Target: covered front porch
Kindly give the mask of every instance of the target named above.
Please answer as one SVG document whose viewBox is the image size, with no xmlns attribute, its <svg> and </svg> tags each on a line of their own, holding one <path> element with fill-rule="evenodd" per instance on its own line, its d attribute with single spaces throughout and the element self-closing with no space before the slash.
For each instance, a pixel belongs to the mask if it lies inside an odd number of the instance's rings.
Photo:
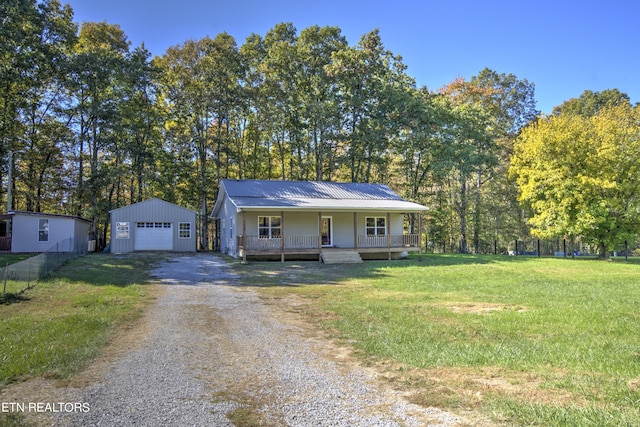
<svg viewBox="0 0 640 427">
<path fill-rule="evenodd" d="M 240 255 L 245 263 L 248 257 L 271 256 L 278 255 L 283 263 L 287 256 L 316 256 L 320 261 L 323 253 L 350 250 L 368 258 L 389 259 L 397 258 L 401 254 L 412 251 L 422 253 L 421 237 L 422 233 L 420 213 L 376 212 L 303 212 L 295 211 L 255 212 L 244 210 L 240 212 L 241 232 L 237 236 L 236 246 Z M 412 229 L 418 231 L 413 233 L 404 231 Z"/>
</svg>

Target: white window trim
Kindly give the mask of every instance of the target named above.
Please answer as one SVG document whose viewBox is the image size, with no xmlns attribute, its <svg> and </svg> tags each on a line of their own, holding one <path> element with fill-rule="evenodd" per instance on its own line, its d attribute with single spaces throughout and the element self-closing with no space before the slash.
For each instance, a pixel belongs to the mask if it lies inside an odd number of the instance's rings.
<svg viewBox="0 0 640 427">
<path fill-rule="evenodd" d="M 128 222 L 116 222 L 116 239 L 120 239 L 125 240 L 130 239 L 130 223 Z M 125 226 L 126 228 L 126 238 L 125 235 Z"/>
<path fill-rule="evenodd" d="M 47 242 L 49 241 L 50 223 L 49 219 L 44 218 L 40 218 L 39 220 L 38 218 L 38 242 Z M 42 233 L 42 232 L 46 230 L 46 239 L 41 239 Z"/>
<path fill-rule="evenodd" d="M 265 239 L 280 239 L 282 236 L 282 217 L 279 215 L 259 215 L 258 218 L 258 237 Z M 268 218 L 268 226 L 261 226 L 260 218 Z M 279 226 L 272 226 L 272 218 L 278 218 L 279 222 Z M 280 229 L 280 234 L 276 236 L 273 236 L 272 229 Z M 264 236 L 260 235 L 260 229 L 268 230 L 268 234 Z"/>
<path fill-rule="evenodd" d="M 380 217 L 368 216 L 370 217 L 365 217 L 365 235 L 368 236 L 383 236 L 387 235 L 387 226 L 388 226 L 386 217 Z M 374 219 L 374 226 L 372 227 L 367 226 L 367 220 L 371 218 Z M 384 222 L 384 227 L 379 227 L 377 224 L 379 219 L 382 219 Z M 370 229 L 373 228 L 374 233 L 369 235 L 368 230 L 369 229 Z M 383 232 L 381 234 L 377 232 L 379 228 L 383 228 Z"/>
<path fill-rule="evenodd" d="M 192 235 L 191 230 L 192 230 L 192 226 L 191 222 L 179 222 L 178 225 L 178 235 L 179 239 L 191 239 Z M 183 230 L 184 231 L 188 231 L 188 236 L 184 237 L 182 235 Z M 182 228 L 183 225 L 188 225 L 188 228 L 184 230 Z"/>
</svg>

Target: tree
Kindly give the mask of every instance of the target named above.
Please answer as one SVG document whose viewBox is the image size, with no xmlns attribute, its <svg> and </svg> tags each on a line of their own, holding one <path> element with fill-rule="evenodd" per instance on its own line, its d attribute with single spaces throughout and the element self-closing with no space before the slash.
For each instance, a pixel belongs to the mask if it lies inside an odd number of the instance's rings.
<svg viewBox="0 0 640 427">
<path fill-rule="evenodd" d="M 20 150 L 20 158 L 27 161 L 28 182 L 23 182 L 27 200 L 22 208 L 40 209 L 39 202 L 47 197 L 44 182 L 46 175 L 56 175 L 46 159 L 59 149 L 56 145 L 60 142 L 62 124 L 56 120 L 56 111 L 60 102 L 61 79 L 64 74 L 68 51 L 75 41 L 76 26 L 72 21 L 72 11 L 68 5 L 62 6 L 58 0 L 37 1 L 33 0 L 8 0 L 0 3 L 0 97 L 0 158 L 7 159 L 10 152 Z M 44 152 L 40 155 L 30 148 L 37 146 Z M 23 178 L 17 172 L 14 176 L 19 180 Z M 51 188 L 59 189 L 57 182 Z M 10 182 L 8 186 L 14 187 L 16 183 Z M 8 205 L 13 206 L 13 201 L 9 201 Z M 51 160 L 50 165 L 57 164 Z"/>
<path fill-rule="evenodd" d="M 351 182 L 369 182 L 388 175 L 389 153 L 392 138 L 400 132 L 399 116 L 409 91 L 416 85 L 405 73 L 406 67 L 402 62 L 402 58 L 385 49 L 382 43 L 378 29 L 362 36 L 356 47 L 347 47 L 335 53 L 331 64 L 326 67 L 327 73 L 336 79 L 340 103 L 339 115 L 342 120 L 340 127 L 340 139 L 344 153 L 343 157 Z"/>
<path fill-rule="evenodd" d="M 239 85 L 244 73 L 238 49 L 234 39 L 225 32 L 212 39 L 208 37 L 195 41 L 191 40 L 182 45 L 169 48 L 165 55 L 155 61 L 155 65 L 161 69 L 160 93 L 161 101 L 165 106 L 168 116 L 165 126 L 165 135 L 172 148 L 192 178 L 181 184 L 185 186 L 189 195 L 188 205 L 197 206 L 201 214 L 200 233 L 200 248 L 208 248 L 208 217 L 209 201 L 213 196 L 217 187 L 215 180 L 222 176 L 223 155 L 228 156 L 231 151 L 228 145 L 230 132 L 230 123 L 242 95 Z"/>
<path fill-rule="evenodd" d="M 75 214 L 94 219 L 103 213 L 99 206 L 103 189 L 112 178 L 103 170 L 105 155 L 112 154 L 114 141 L 113 134 L 118 122 L 117 117 L 118 107 L 123 98 L 122 83 L 125 58 L 129 49 L 129 43 L 125 34 L 119 26 L 104 22 L 96 23 L 86 22 L 81 27 L 78 40 L 74 50 L 67 86 L 70 102 L 67 110 L 71 127 L 75 134 L 75 146 L 71 149 L 76 158 L 76 188 L 72 203 Z"/>
<path fill-rule="evenodd" d="M 533 226 L 533 234 L 543 238 L 570 237 L 579 236 L 599 245 L 603 258 L 616 245 L 640 232 L 640 116 L 640 108 L 623 104 L 617 106 L 600 108 L 597 113 L 589 117 L 569 112 L 542 118 L 524 130 L 515 145 L 510 172 L 516 179 L 520 193 L 519 201 L 531 207 L 533 215 L 530 221 Z"/>
<path fill-rule="evenodd" d="M 306 132 L 305 140 L 307 144 L 305 150 L 307 157 L 304 178 L 319 181 L 331 178 L 335 168 L 335 164 L 338 154 L 336 150 L 336 141 L 340 122 L 338 112 L 338 92 L 335 80 L 328 75 L 326 68 L 331 64 L 333 54 L 348 46 L 338 27 L 322 27 L 314 26 L 305 29 L 301 32 L 298 41 L 298 55 L 301 63 L 300 90 L 304 128 Z"/>
<path fill-rule="evenodd" d="M 601 92 L 594 92 L 590 90 L 585 90 L 579 98 L 574 98 L 564 102 L 563 104 L 553 109 L 553 115 L 570 114 L 577 114 L 589 117 L 595 115 L 603 108 L 610 107 L 614 107 L 619 105 L 630 104 L 630 99 L 627 94 L 621 92 L 617 89 L 609 89 Z"/>
<path fill-rule="evenodd" d="M 489 228 L 493 228 L 494 239 L 502 232 L 496 226 L 506 221 L 501 220 L 505 212 L 514 212 L 517 216 L 518 210 L 513 208 L 515 201 L 512 183 L 501 178 L 507 177 L 508 161 L 512 151 L 513 141 L 523 127 L 539 114 L 535 109 L 534 86 L 525 79 L 519 79 L 512 74 L 501 74 L 486 68 L 468 81 L 458 78 L 440 91 L 449 97 L 453 105 L 454 121 L 463 140 L 454 140 L 456 149 L 450 152 L 458 182 L 457 195 L 454 199 L 455 209 L 459 217 L 461 250 L 465 252 L 467 244 L 466 231 L 467 223 L 471 222 L 474 252 L 479 252 L 482 236 L 488 237 L 486 232 Z M 495 192 L 501 193 L 503 197 L 493 197 Z M 489 198 L 493 200 L 491 204 L 484 202 Z M 472 140 L 463 136 L 472 135 Z"/>
</svg>

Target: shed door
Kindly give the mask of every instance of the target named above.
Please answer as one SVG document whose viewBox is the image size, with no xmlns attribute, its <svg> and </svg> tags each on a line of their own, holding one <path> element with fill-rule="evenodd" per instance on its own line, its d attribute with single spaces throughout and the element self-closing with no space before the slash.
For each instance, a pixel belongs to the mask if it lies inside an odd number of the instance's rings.
<svg viewBox="0 0 640 427">
<path fill-rule="evenodd" d="M 138 222 L 136 224 L 134 250 L 173 250 L 173 232 L 172 223 L 166 222 Z"/>
</svg>

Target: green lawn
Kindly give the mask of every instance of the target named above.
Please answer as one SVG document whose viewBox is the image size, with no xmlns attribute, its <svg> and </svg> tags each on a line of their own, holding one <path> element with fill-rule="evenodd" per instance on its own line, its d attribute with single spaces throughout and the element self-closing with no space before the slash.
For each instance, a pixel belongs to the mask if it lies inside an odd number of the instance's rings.
<svg viewBox="0 0 640 427">
<path fill-rule="evenodd" d="M 143 256 L 119 257 L 106 254 L 92 254 L 69 262 L 47 279 L 38 283 L 35 287 L 0 305 L 0 389 L 13 382 L 40 376 L 52 378 L 67 378 L 80 370 L 99 353 L 109 334 L 117 325 L 134 320 L 141 312 L 141 307 L 151 299 L 147 284 L 150 259 Z"/>
<path fill-rule="evenodd" d="M 295 293 L 307 301 L 309 314 L 319 323 L 353 346 L 366 361 L 386 368 L 386 375 L 397 387 L 410 390 L 416 403 L 453 410 L 480 412 L 508 425 L 568 426 L 603 426 L 640 425 L 640 265 L 629 263 L 586 260 L 429 255 L 421 261 L 368 262 L 349 266 L 323 266 L 317 263 L 256 263 L 236 267 L 248 284 L 261 288 L 266 297 Z"/>
</svg>

